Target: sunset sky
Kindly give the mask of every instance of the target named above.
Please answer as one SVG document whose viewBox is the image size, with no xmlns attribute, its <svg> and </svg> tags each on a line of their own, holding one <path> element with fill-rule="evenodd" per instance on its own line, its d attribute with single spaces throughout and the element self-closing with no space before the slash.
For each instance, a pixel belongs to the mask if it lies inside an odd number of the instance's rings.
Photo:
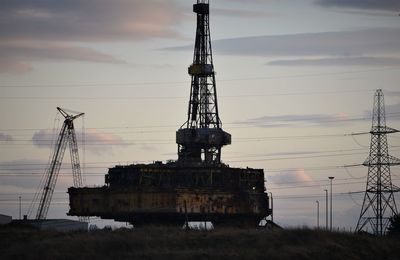
<svg viewBox="0 0 400 260">
<path fill-rule="evenodd" d="M 367 168 L 358 166 L 344 168 L 343 165 L 360 165 L 368 155 L 370 135 L 348 135 L 352 133 L 368 132 L 371 126 L 371 112 L 374 91 L 379 88 L 384 90 L 388 125 L 400 130 L 400 0 L 210 0 L 211 31 L 220 115 L 224 130 L 232 134 L 232 144 L 222 150 L 222 160 L 231 166 L 261 168 L 265 170 L 267 191 L 274 193 L 274 221 L 284 226 L 316 226 L 316 200 L 320 201 L 321 225 L 325 224 L 325 191 L 328 187 L 328 176 L 334 176 L 334 227 L 354 229 L 360 212 L 363 194 L 357 192 L 365 190 Z M 49 144 L 57 133 L 52 128 L 62 125 L 62 118 L 56 119 L 56 106 L 85 113 L 84 118 L 75 121 L 80 148 L 80 156 L 88 186 L 103 185 L 107 168 L 119 164 L 176 159 L 175 131 L 186 121 L 190 84 L 187 68 L 192 62 L 196 20 L 192 8 L 193 0 L 72 0 L 64 1 L 42 0 L 0 0 L 0 213 L 18 217 L 18 196 L 22 197 L 22 212 L 26 213 L 52 152 Z M 69 154 L 67 152 L 48 218 L 64 218 L 68 208 L 66 189 L 72 185 Z M 390 154 L 400 158 L 400 133 L 388 136 Z M 393 184 L 400 186 L 400 168 L 392 167 Z M 86 134 L 85 143 L 81 143 L 83 130 Z"/>
</svg>

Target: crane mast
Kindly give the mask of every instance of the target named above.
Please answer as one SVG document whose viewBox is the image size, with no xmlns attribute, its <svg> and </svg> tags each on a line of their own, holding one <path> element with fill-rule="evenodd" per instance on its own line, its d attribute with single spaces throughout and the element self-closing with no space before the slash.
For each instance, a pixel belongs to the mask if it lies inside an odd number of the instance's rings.
<svg viewBox="0 0 400 260">
<path fill-rule="evenodd" d="M 52 198 L 59 173 L 67 145 L 69 144 L 72 168 L 74 187 L 82 187 L 83 184 L 80 166 L 78 149 L 73 120 L 84 115 L 84 112 L 76 115 L 70 115 L 61 108 L 57 107 L 57 109 L 65 118 L 64 122 L 57 139 L 51 161 L 45 173 L 45 181 L 40 197 L 39 204 L 36 216 L 36 219 L 46 219 L 50 204 Z"/>
<path fill-rule="evenodd" d="M 178 162 L 184 164 L 194 164 L 192 163 L 211 165 L 217 165 L 221 163 L 221 148 L 225 145 L 231 144 L 231 135 L 221 129 L 222 125 L 218 111 L 216 84 L 212 53 L 209 20 L 209 0 L 197 0 L 197 3 L 193 5 L 193 10 L 197 15 L 197 24 L 195 44 L 194 49 L 193 64 L 189 66 L 188 71 L 191 78 L 191 84 L 190 97 L 187 120 L 181 128 L 176 132 L 176 141 L 178 145 Z"/>
</svg>

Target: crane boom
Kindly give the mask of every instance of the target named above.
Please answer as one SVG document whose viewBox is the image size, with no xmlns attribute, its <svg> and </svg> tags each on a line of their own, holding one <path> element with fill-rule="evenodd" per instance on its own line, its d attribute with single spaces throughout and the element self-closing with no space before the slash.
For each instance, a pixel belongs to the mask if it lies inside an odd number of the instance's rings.
<svg viewBox="0 0 400 260">
<path fill-rule="evenodd" d="M 68 129 L 69 137 L 69 146 L 71 162 L 73 177 L 74 188 L 75 187 L 82 187 L 83 185 L 80 163 L 79 158 L 78 147 L 76 137 L 76 135 L 73 127 L 70 129 Z"/>
<path fill-rule="evenodd" d="M 57 139 L 51 161 L 45 173 L 45 180 L 42 192 L 41 193 L 36 219 L 46 219 L 50 204 L 52 198 L 59 173 L 67 145 L 69 144 L 72 168 L 74 187 L 82 187 L 83 184 L 80 166 L 78 149 L 73 121 L 75 119 L 85 114 L 81 113 L 73 116 L 69 114 L 62 109 L 57 107 L 58 110 L 65 118 L 64 122 Z"/>
</svg>

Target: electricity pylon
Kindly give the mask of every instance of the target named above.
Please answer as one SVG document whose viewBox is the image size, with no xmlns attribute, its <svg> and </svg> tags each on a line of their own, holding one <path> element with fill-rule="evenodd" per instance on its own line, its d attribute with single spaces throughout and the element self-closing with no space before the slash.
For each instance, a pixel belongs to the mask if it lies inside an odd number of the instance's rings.
<svg viewBox="0 0 400 260">
<path fill-rule="evenodd" d="M 363 165 L 368 167 L 368 174 L 365 195 L 359 219 L 356 228 L 356 232 L 360 232 L 369 225 L 372 229 L 373 234 L 380 236 L 384 235 L 388 226 L 390 217 L 397 213 L 397 209 L 394 194 L 399 189 L 393 185 L 391 179 L 390 166 L 395 165 L 400 165 L 400 160 L 390 155 L 388 149 L 387 134 L 395 133 L 400 131 L 386 126 L 384 98 L 382 90 L 378 89 L 375 94 L 372 121 L 370 151 L 369 155 Z"/>
</svg>

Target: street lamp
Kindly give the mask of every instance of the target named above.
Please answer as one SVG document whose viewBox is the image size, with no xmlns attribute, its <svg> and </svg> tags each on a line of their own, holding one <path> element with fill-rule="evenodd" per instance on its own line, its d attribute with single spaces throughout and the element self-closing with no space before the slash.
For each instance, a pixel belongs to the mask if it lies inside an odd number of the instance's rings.
<svg viewBox="0 0 400 260">
<path fill-rule="evenodd" d="M 319 229 L 319 202 L 317 199 L 316 203 L 317 205 L 317 229 Z"/>
<path fill-rule="evenodd" d="M 332 180 L 335 178 L 331 176 L 332 177 L 328 177 L 330 180 L 330 231 L 332 231 Z"/>
<path fill-rule="evenodd" d="M 21 196 L 19 196 L 19 220 L 21 220 Z"/>
<path fill-rule="evenodd" d="M 273 199 L 272 192 L 268 192 L 270 193 L 271 209 L 271 221 L 274 222 L 273 217 L 273 210 L 274 212 L 273 207 Z"/>
<path fill-rule="evenodd" d="M 326 203 L 325 201 L 326 206 L 325 204 L 326 207 L 325 212 L 326 219 L 325 223 L 326 221 L 325 225 L 326 223 L 325 227 L 326 225 L 326 230 L 328 230 L 328 191 L 329 190 L 325 189 L 324 188 L 325 194 Z"/>
</svg>

